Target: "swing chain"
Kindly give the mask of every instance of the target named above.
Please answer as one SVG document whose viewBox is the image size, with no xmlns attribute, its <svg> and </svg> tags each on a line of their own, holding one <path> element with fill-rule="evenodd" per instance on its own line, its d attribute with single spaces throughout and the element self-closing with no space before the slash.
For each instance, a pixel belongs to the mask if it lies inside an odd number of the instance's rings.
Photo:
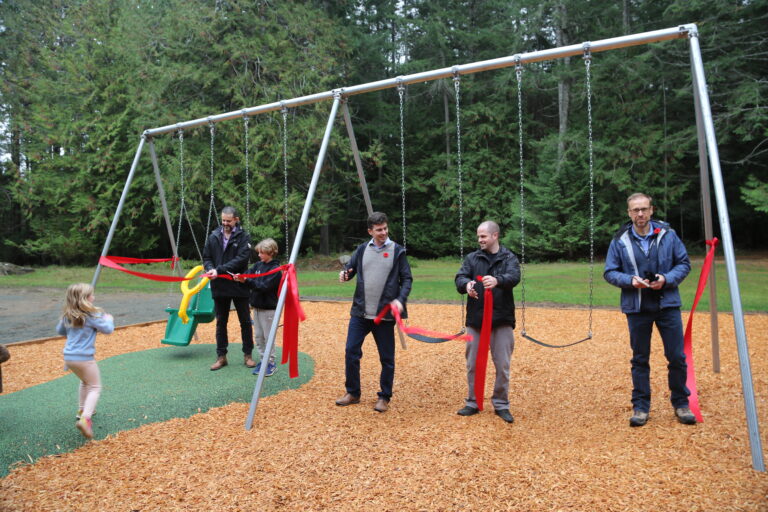
<svg viewBox="0 0 768 512">
<path fill-rule="evenodd" d="M 246 217 L 245 221 L 246 228 L 250 228 L 250 184 L 249 161 L 249 116 L 243 116 L 244 124 L 244 130 L 245 160 L 246 194 Z"/>
<path fill-rule="evenodd" d="M 525 268 L 525 200 L 524 177 L 523 136 L 522 81 L 522 68 L 520 56 L 515 57 L 516 63 L 515 69 L 517 85 L 518 130 L 519 148 L 520 204 L 520 232 L 521 256 L 520 260 L 521 312 L 521 335 L 526 336 L 525 319 L 525 278 L 524 274 Z"/>
<path fill-rule="evenodd" d="M 402 82 L 402 78 L 397 78 L 397 88 L 399 99 L 400 142 L 401 178 L 401 192 L 402 214 L 402 227 L 403 247 L 407 250 L 406 223 L 406 206 L 405 173 L 405 161 L 404 138 L 404 99 L 405 87 Z"/>
<path fill-rule="evenodd" d="M 289 206 L 288 183 L 288 168 L 287 145 L 287 127 L 288 111 L 283 102 L 279 102 L 282 106 L 281 112 L 282 116 L 282 143 L 283 148 L 284 200 L 284 213 L 285 235 L 285 251 L 286 255 L 290 254 L 289 231 Z"/>
<path fill-rule="evenodd" d="M 589 168 L 590 219 L 589 231 L 590 245 L 589 297 L 589 318 L 588 337 L 592 338 L 593 312 L 594 264 L 594 238 L 595 226 L 594 203 L 594 156 L 593 145 L 592 102 L 591 69 L 591 60 L 590 43 L 584 43 L 584 57 L 586 76 L 587 109 L 588 125 L 588 144 Z"/>
<path fill-rule="evenodd" d="M 460 259 L 463 263 L 464 257 L 464 230 L 463 207 L 463 177 L 461 137 L 461 121 L 460 98 L 460 86 L 461 78 L 456 67 L 454 67 L 454 76 L 453 76 L 455 95 L 456 107 L 456 123 L 457 145 L 457 163 L 458 185 L 459 228 L 459 239 Z"/>
<path fill-rule="evenodd" d="M 454 66 L 453 71 L 454 90 L 455 94 L 457 150 L 458 203 L 459 215 L 459 244 L 460 260 L 463 264 L 464 258 L 464 229 L 463 206 L 463 177 L 461 135 L 461 120 L 460 97 L 460 83 L 461 79 L 457 67 Z M 461 309 L 461 318 L 464 319 L 465 315 L 465 306 L 464 297 L 462 294 Z"/>
<path fill-rule="evenodd" d="M 183 145 L 183 130 L 179 129 L 179 144 L 180 148 L 179 152 L 180 170 L 180 207 L 179 224 L 177 230 L 177 234 L 176 241 L 177 245 L 176 252 L 178 256 L 178 250 L 181 231 L 182 220 L 186 216 L 187 221 L 193 241 L 197 250 L 200 260 L 202 260 L 202 252 L 196 238 L 192 224 L 189 217 L 185 202 L 185 177 Z"/>
<path fill-rule="evenodd" d="M 209 120 L 210 138 L 210 196 L 208 217 L 205 232 L 207 236 L 210 231 L 211 222 L 213 211 L 215 207 L 214 200 L 214 151 L 215 129 L 214 123 Z"/>
<path fill-rule="evenodd" d="M 184 138 L 183 129 L 178 129 L 179 153 L 180 181 L 180 202 L 179 221 L 177 229 L 176 242 L 176 255 L 178 256 L 183 213 L 185 208 L 184 203 L 185 199 L 184 192 L 184 156 L 183 152 L 184 146 Z"/>
</svg>

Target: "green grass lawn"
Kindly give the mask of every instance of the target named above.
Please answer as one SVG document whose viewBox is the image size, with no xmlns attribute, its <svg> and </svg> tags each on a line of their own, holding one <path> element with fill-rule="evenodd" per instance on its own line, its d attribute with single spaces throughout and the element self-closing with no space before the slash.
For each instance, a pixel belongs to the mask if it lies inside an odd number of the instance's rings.
<svg viewBox="0 0 768 512">
<path fill-rule="evenodd" d="M 539 303 L 573 305 L 587 305 L 589 300 L 589 265 L 585 263 L 536 263 L 524 265 L 526 303 Z M 459 260 L 445 259 L 434 260 L 411 260 L 414 282 L 411 300 L 450 302 L 459 301 L 459 296 L 453 285 L 453 278 L 459 267 Z M 736 261 L 743 310 L 747 312 L 768 312 L 768 300 L 765 291 L 768 287 L 768 260 L 760 258 L 745 258 Z M 0 276 L 0 287 L 47 287 L 64 288 L 71 282 L 91 282 L 94 269 L 89 267 L 52 267 L 38 268 L 32 273 L 16 276 Z M 353 291 L 353 283 L 338 283 L 338 271 L 302 270 L 300 265 L 298 274 L 301 296 L 351 298 Z M 155 292 L 167 292 L 178 285 L 141 279 L 106 267 L 101 273 L 98 289 Z M 594 305 L 618 307 L 619 291 L 602 279 L 603 262 L 596 262 L 594 269 Z M 731 311 L 730 293 L 724 264 L 721 260 L 716 265 L 718 311 Z M 703 259 L 697 256 L 692 262 L 692 271 L 681 287 L 684 307 L 690 308 L 697 285 Z M 132 266 L 137 271 L 169 275 L 168 265 L 160 264 Z M 698 308 L 703 311 L 709 308 L 709 292 L 705 291 Z M 520 303 L 522 288 L 520 284 L 515 290 L 516 301 Z"/>
</svg>

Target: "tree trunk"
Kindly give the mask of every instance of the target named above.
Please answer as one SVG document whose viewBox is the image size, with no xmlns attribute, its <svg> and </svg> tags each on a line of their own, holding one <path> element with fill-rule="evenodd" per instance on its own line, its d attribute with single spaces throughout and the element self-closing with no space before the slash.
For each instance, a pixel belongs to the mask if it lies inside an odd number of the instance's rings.
<svg viewBox="0 0 768 512">
<path fill-rule="evenodd" d="M 321 255 L 328 256 L 329 254 L 329 225 L 326 221 L 321 227 L 321 232 L 320 251 Z"/>
<path fill-rule="evenodd" d="M 624 35 L 630 34 L 630 13 L 629 15 L 630 7 L 630 0 L 623 0 L 623 10 L 622 17 L 623 31 Z"/>
</svg>

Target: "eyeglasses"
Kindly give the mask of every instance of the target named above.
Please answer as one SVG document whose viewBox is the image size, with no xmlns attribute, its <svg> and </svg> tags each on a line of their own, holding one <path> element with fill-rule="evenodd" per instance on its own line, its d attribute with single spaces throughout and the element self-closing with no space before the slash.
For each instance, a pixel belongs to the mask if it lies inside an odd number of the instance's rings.
<svg viewBox="0 0 768 512">
<path fill-rule="evenodd" d="M 637 215 L 641 213 L 645 214 L 649 212 L 651 208 L 649 207 L 643 207 L 645 208 L 640 208 L 628 209 L 631 214 Z"/>
</svg>

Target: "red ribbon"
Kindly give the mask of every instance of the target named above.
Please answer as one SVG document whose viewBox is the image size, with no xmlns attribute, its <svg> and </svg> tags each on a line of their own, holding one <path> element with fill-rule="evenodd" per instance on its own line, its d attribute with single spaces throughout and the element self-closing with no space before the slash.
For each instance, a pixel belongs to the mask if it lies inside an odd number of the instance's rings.
<svg viewBox="0 0 768 512">
<path fill-rule="evenodd" d="M 477 407 L 481 412 L 483 409 L 486 371 L 490 346 L 490 342 L 492 327 L 493 305 L 493 298 L 492 289 L 485 287 L 484 292 L 483 317 L 480 336 L 475 365 L 475 375 L 474 384 Z M 482 276 L 477 276 L 477 281 L 482 281 Z"/>
<path fill-rule="evenodd" d="M 280 286 L 281 291 L 284 285 L 288 286 L 286 297 L 284 313 L 283 346 L 281 365 L 289 361 L 289 375 L 291 379 L 299 376 L 298 367 L 298 332 L 299 322 L 305 320 L 306 316 L 300 304 L 298 289 L 298 285 L 295 268 L 293 264 L 284 265 L 285 269 Z"/>
<path fill-rule="evenodd" d="M 697 289 L 688 320 L 686 329 L 684 335 L 684 350 L 688 368 L 686 385 L 691 393 L 689 397 L 689 406 L 699 423 L 704 421 L 700 411 L 694 365 L 692 346 L 692 326 L 694 314 L 700 298 L 706 286 L 708 277 L 714 260 L 715 250 L 719 241 L 716 237 L 711 240 L 707 240 L 705 244 L 710 247 L 706 255 L 702 268 L 698 283 Z"/>
<path fill-rule="evenodd" d="M 138 258 L 115 256 L 107 256 L 108 259 L 116 263 L 129 264 L 138 264 L 151 263 L 164 262 L 171 261 L 171 268 L 174 268 L 174 264 L 182 258 L 177 257 L 165 258 Z"/>
<path fill-rule="evenodd" d="M 403 321 L 400 313 L 397 309 L 392 307 L 390 303 L 384 306 L 384 307 L 374 320 L 374 323 L 378 325 L 387 313 L 391 313 L 401 331 L 407 334 L 418 334 L 434 338 L 439 338 L 447 340 L 457 339 L 467 341 L 471 341 L 471 336 L 464 334 L 446 334 L 428 330 L 413 326 L 406 326 Z"/>
<path fill-rule="evenodd" d="M 151 260 L 114 256 L 101 256 L 99 259 L 99 264 L 117 270 L 139 277 L 155 281 L 170 282 L 179 282 L 194 279 L 175 276 L 170 276 L 132 271 L 120 265 L 120 263 L 142 263 L 166 261 L 173 261 L 179 258 L 161 259 L 155 259 Z"/>
<path fill-rule="evenodd" d="M 170 276 L 132 271 L 120 265 L 120 264 L 160 262 L 167 261 L 177 261 L 181 258 L 153 259 L 144 259 L 116 256 L 101 256 L 98 264 L 139 277 L 151 280 L 165 282 L 181 282 L 196 279 L 200 276 L 189 277 Z M 264 273 L 258 274 L 235 274 L 240 277 L 245 278 L 254 278 L 266 276 L 288 269 L 288 265 L 283 265 Z M 232 276 L 228 274 L 220 274 L 216 277 L 233 280 Z"/>
</svg>

